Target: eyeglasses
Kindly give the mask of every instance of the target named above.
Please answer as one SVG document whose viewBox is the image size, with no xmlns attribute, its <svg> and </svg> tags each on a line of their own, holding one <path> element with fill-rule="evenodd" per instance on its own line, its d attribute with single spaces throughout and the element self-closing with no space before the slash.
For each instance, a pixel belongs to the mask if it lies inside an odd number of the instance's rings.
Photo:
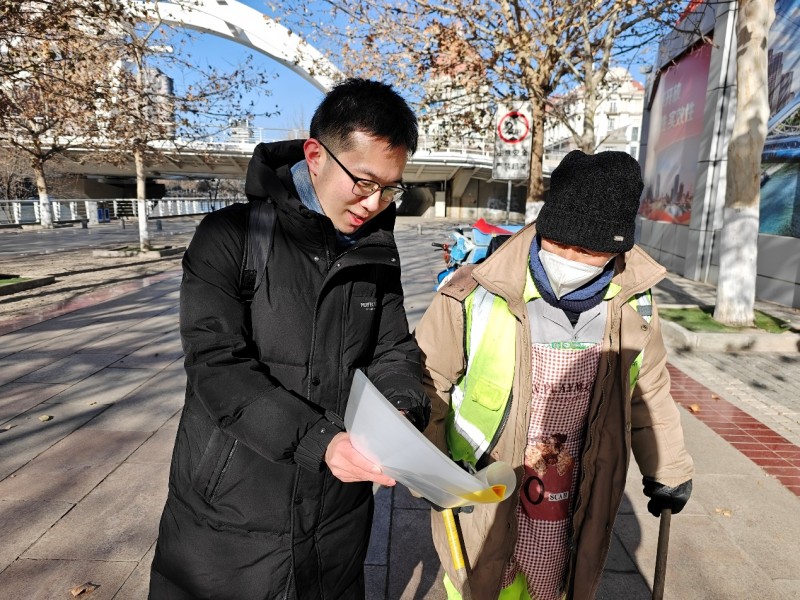
<svg viewBox="0 0 800 600">
<path fill-rule="evenodd" d="M 317 140 L 330 156 L 350 178 L 353 182 L 352 192 L 357 196 L 368 197 L 379 191 L 380 191 L 380 199 L 382 202 L 389 203 L 399 200 L 407 189 L 403 186 L 392 185 L 382 186 L 374 181 L 357 177 L 353 175 L 321 141 Z"/>
</svg>

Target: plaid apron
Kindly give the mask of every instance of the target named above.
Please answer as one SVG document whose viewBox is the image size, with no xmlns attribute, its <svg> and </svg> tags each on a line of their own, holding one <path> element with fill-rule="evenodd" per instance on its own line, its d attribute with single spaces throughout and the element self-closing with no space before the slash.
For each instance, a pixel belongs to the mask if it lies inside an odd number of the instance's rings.
<svg viewBox="0 0 800 600">
<path fill-rule="evenodd" d="M 531 414 L 524 463 L 524 475 L 517 512 L 519 531 L 513 555 L 504 572 L 503 587 L 510 586 L 520 572 L 524 575 L 532 600 L 559 600 L 564 597 L 565 576 L 569 555 L 570 526 L 580 468 L 585 424 L 591 395 L 597 375 L 601 345 L 574 343 L 566 350 L 561 343 L 549 344 L 534 344 L 532 351 L 532 384 Z"/>
</svg>

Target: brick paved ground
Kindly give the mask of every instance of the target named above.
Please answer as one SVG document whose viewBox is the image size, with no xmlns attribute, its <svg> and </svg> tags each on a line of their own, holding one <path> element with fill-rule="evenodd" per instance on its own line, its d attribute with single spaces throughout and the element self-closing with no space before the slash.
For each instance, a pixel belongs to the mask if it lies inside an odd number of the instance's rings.
<svg viewBox="0 0 800 600">
<path fill-rule="evenodd" d="M 166 476 L 182 398 L 183 378 L 176 318 L 178 271 L 137 284 L 129 283 L 95 296 L 81 296 L 50 314 L 31 315 L 27 321 L 0 321 L 0 532 L 0 597 L 50 600 L 70 598 L 69 587 L 90 581 L 101 585 L 89 598 L 144 599 L 157 520 L 166 491 Z M 675 396 L 680 403 L 687 443 L 696 463 L 695 492 L 684 512 L 673 519 L 666 597 L 674 600 L 746 598 L 785 600 L 800 597 L 800 521 L 796 517 L 800 504 L 791 468 L 800 468 L 796 434 L 797 354 L 769 355 L 710 353 L 671 356 Z M 377 493 L 374 532 L 367 562 L 368 599 L 373 600 L 442 599 L 441 570 L 430 543 L 429 510 L 399 487 Z M 633 463 L 598 598 L 643 600 L 650 597 L 658 522 L 646 512 L 639 475 Z M 429 242 L 445 240 L 450 222 L 400 221 L 398 229 L 409 319 L 413 327 L 432 296 L 435 275 L 443 263 Z M 705 287 L 674 277 L 657 294 L 701 298 L 709 293 Z"/>
</svg>

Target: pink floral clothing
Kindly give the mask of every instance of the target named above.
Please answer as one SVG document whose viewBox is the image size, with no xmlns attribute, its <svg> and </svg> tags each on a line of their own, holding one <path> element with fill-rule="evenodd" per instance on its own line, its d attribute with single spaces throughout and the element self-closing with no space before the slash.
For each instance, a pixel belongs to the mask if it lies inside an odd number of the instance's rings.
<svg viewBox="0 0 800 600">
<path fill-rule="evenodd" d="M 552 344 L 534 344 L 532 348 L 532 383 L 531 416 L 525 453 L 525 474 L 520 491 L 520 501 L 517 511 L 519 530 L 513 555 L 504 573 L 503 587 L 510 585 L 518 573 L 524 574 L 532 600 L 558 600 L 563 597 L 569 547 L 570 524 L 578 478 L 589 402 L 597 374 L 601 348 L 600 344 L 573 342 L 567 345 L 557 342 Z"/>
</svg>

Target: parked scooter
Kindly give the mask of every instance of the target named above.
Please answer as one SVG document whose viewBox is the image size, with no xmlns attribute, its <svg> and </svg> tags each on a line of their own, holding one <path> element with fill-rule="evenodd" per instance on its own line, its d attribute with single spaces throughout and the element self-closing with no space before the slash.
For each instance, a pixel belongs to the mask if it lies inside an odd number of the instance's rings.
<svg viewBox="0 0 800 600">
<path fill-rule="evenodd" d="M 437 280 L 435 288 L 438 291 L 454 274 L 459 267 L 466 264 L 477 264 L 483 261 L 499 245 L 524 226 L 520 225 L 492 225 L 481 218 L 472 225 L 469 231 L 465 232 L 462 227 L 458 227 L 449 233 L 451 243 L 432 243 L 433 246 L 443 251 L 443 256 L 446 267 L 437 274 Z"/>
<path fill-rule="evenodd" d="M 452 241 L 448 243 L 432 243 L 433 246 L 443 251 L 443 256 L 446 267 L 437 274 L 437 282 L 435 288 L 438 291 L 454 274 L 458 267 L 464 264 L 470 264 L 474 262 L 472 258 L 476 247 L 474 243 L 467 237 L 459 227 L 448 234 Z"/>
</svg>

